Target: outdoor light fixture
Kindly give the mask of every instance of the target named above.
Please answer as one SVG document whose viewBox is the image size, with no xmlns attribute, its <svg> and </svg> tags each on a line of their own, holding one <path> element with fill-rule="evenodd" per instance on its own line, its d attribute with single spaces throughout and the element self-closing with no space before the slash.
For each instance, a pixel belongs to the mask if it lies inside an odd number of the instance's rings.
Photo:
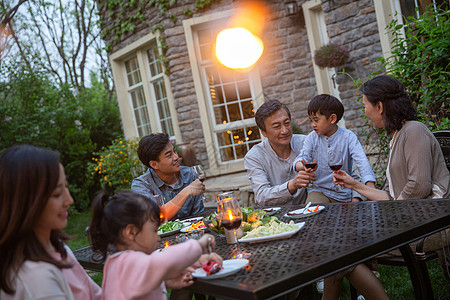
<svg viewBox="0 0 450 300">
<path fill-rule="evenodd" d="M 286 3 L 286 16 L 289 16 L 297 14 L 298 10 L 298 6 L 296 1 L 290 1 Z"/>
<path fill-rule="evenodd" d="M 219 62 L 229 68 L 247 72 L 261 57 L 264 50 L 264 46 L 261 37 L 263 32 L 263 28 L 269 11 L 263 0 L 246 0 L 239 3 L 236 7 L 236 11 L 227 23 L 226 27 L 217 35 L 214 52 Z"/>
<path fill-rule="evenodd" d="M 217 57 L 221 63 L 229 68 L 236 69 L 244 69 L 253 65 L 261 56 L 264 48 L 262 41 L 248 30 L 244 28 L 229 28 L 219 33 L 216 42 L 216 53 Z"/>
</svg>

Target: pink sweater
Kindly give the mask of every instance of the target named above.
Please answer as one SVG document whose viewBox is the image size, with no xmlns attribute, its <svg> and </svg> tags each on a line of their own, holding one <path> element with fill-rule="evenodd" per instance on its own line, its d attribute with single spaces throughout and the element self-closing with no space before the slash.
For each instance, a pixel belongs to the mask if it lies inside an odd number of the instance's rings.
<svg viewBox="0 0 450 300">
<path fill-rule="evenodd" d="M 160 252 L 156 251 L 149 255 L 139 251 L 124 251 L 108 256 L 104 267 L 103 288 L 103 299 L 111 300 L 120 299 L 167 299 L 164 282 L 167 279 L 173 278 L 179 275 L 183 270 L 196 262 L 200 256 L 202 252 L 200 245 L 196 240 L 189 240 L 187 242 L 169 247 Z"/>
<path fill-rule="evenodd" d="M 75 300 L 100 300 L 102 295 L 101 289 L 87 274 L 77 260 L 70 248 L 65 244 L 65 248 L 68 253 L 66 261 L 74 266 L 71 268 L 64 268 L 60 269 L 64 277 L 69 284 L 73 294 Z M 56 259 L 61 260 L 59 253 L 53 254 Z"/>
</svg>

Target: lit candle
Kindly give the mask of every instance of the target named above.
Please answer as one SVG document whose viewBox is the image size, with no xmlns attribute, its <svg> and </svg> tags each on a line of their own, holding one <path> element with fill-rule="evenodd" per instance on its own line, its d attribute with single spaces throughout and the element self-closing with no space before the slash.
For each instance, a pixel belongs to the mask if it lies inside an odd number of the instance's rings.
<svg viewBox="0 0 450 300">
<path fill-rule="evenodd" d="M 227 211 L 228 213 L 228 217 L 230 218 L 228 218 L 231 222 L 234 218 L 234 217 L 231 210 L 229 209 Z"/>
</svg>

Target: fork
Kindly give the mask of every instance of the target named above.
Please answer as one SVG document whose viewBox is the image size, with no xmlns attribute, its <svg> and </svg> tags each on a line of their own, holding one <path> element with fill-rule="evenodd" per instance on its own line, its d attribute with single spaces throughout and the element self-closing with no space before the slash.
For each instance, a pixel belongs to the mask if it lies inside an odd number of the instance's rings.
<svg viewBox="0 0 450 300">
<path fill-rule="evenodd" d="M 207 240 L 208 250 L 209 256 L 208 261 L 210 261 L 211 257 L 212 250 L 211 241 L 212 243 L 212 238 L 210 237 L 209 236 Z"/>
</svg>

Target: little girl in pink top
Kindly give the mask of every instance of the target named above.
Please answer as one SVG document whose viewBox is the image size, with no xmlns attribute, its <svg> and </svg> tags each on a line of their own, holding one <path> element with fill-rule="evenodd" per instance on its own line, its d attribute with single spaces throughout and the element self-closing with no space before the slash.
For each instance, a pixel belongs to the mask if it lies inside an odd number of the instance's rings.
<svg viewBox="0 0 450 300">
<path fill-rule="evenodd" d="M 92 206 L 93 210 L 92 220 L 88 231 L 91 241 L 93 250 L 100 252 L 106 260 L 102 285 L 102 297 L 109 300 L 120 299 L 167 299 L 166 287 L 177 289 L 191 285 L 194 281 L 190 272 L 194 271 L 193 266 L 200 267 L 198 261 L 203 251 L 207 251 L 209 238 L 213 247 L 215 242 L 212 235 L 206 234 L 199 240 L 189 240 L 181 244 L 168 247 L 161 251 L 155 251 L 159 245 L 160 238 L 157 233 L 160 222 L 160 213 L 158 205 L 151 199 L 131 191 L 122 191 L 111 197 L 104 193 L 99 195 L 94 201 Z M 211 259 L 218 261 L 221 266 L 222 260 L 217 254 L 213 253 Z M 107 256 L 107 251 L 116 250 L 113 254 Z M 206 261 L 210 256 L 205 254 Z"/>
</svg>

